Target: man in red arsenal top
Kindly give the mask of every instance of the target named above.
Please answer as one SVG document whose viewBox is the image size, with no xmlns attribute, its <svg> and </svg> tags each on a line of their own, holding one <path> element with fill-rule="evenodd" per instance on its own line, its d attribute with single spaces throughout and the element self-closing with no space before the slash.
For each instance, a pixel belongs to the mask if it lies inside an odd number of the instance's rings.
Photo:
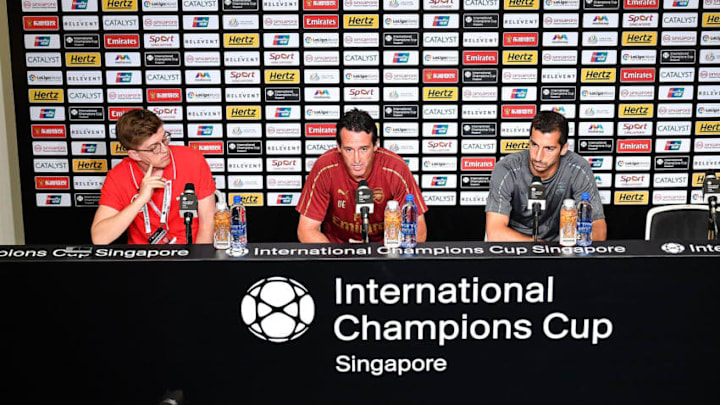
<svg viewBox="0 0 720 405">
<path fill-rule="evenodd" d="M 367 112 L 355 109 L 346 113 L 337 125 L 336 137 L 339 147 L 323 154 L 316 162 L 305 183 L 300 200 L 295 209 L 301 214 L 297 231 L 299 241 L 305 243 L 350 242 L 359 242 L 362 237 L 362 222 L 359 214 L 355 214 L 355 194 L 360 180 L 366 180 L 373 191 L 374 213 L 370 215 L 369 237 L 372 242 L 382 241 L 384 234 L 384 212 L 387 201 L 396 200 L 402 206 L 408 193 L 414 195 L 418 213 L 417 228 L 417 242 L 426 241 L 427 231 L 424 214 L 428 210 L 420 191 L 405 161 L 395 153 L 378 146 L 378 135 L 375 123 Z"/>
</svg>

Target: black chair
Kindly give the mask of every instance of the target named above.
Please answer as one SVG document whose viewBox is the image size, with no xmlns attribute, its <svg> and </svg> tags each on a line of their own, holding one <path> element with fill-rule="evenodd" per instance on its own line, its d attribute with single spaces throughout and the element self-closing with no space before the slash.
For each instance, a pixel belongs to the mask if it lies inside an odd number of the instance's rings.
<svg viewBox="0 0 720 405">
<path fill-rule="evenodd" d="M 707 205 L 681 204 L 683 205 L 672 205 L 656 207 L 649 210 L 647 214 L 646 225 L 645 240 L 679 239 L 694 240 L 707 240 L 708 236 L 708 222 L 709 214 Z"/>
</svg>

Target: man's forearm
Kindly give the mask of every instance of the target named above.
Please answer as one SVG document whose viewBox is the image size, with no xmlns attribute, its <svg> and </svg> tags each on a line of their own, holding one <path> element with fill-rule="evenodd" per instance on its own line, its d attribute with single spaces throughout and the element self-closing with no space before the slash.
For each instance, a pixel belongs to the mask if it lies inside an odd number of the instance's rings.
<svg viewBox="0 0 720 405">
<path fill-rule="evenodd" d="M 532 236 L 528 236 L 509 227 L 505 226 L 496 226 L 491 232 L 487 232 L 488 241 L 499 242 L 533 241 Z"/>
<path fill-rule="evenodd" d="M 112 243 L 123 234 L 134 220 L 144 205 L 135 200 L 130 204 L 116 214 L 110 217 L 104 219 L 95 224 L 91 229 L 91 238 L 93 243 L 101 245 Z"/>
<path fill-rule="evenodd" d="M 329 243 L 329 239 L 321 232 L 318 230 L 309 230 L 298 230 L 298 238 L 301 243 Z"/>
</svg>

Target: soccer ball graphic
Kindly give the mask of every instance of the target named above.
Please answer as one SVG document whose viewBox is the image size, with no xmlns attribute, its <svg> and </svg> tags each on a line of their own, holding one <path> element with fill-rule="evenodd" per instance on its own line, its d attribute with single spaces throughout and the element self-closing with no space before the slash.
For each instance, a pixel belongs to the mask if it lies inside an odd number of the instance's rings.
<svg viewBox="0 0 720 405">
<path fill-rule="evenodd" d="M 252 333 L 263 340 L 279 343 L 286 342 L 297 338 L 306 332 L 309 325 L 314 319 L 315 306 L 314 301 L 304 286 L 294 280 L 284 277 L 270 277 L 259 281 L 249 288 L 240 305 L 241 317 Z"/>
<path fill-rule="evenodd" d="M 661 246 L 662 250 L 668 253 L 673 254 L 677 254 L 682 253 L 685 249 L 686 248 L 682 245 L 677 243 L 666 243 Z"/>
</svg>

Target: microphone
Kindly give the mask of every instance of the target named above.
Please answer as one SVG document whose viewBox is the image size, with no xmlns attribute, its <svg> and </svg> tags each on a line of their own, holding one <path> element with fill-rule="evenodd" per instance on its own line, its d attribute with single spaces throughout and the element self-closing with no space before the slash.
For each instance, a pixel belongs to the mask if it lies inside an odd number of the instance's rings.
<svg viewBox="0 0 720 405">
<path fill-rule="evenodd" d="M 368 243 L 369 241 L 369 215 L 374 212 L 373 194 L 366 180 L 360 180 L 356 191 L 355 198 L 356 203 L 355 208 L 355 214 L 360 214 L 362 221 L 362 238 L 363 242 Z"/>
<path fill-rule="evenodd" d="M 159 405 L 185 405 L 186 403 L 184 398 L 184 394 L 182 390 L 174 390 L 172 391 L 166 391 L 165 395 L 163 395 L 162 399 Z"/>
<path fill-rule="evenodd" d="M 531 209 L 533 213 L 533 241 L 537 242 L 539 230 L 539 216 L 541 211 L 546 209 L 546 190 L 539 176 L 533 176 L 528 193 L 528 209 Z"/>
<path fill-rule="evenodd" d="M 187 244 L 192 244 L 192 222 L 193 218 L 198 216 L 198 202 L 193 183 L 186 183 L 184 192 L 179 196 L 180 203 L 179 212 L 185 223 L 186 231 Z"/>
<path fill-rule="evenodd" d="M 708 171 L 705 176 L 705 179 L 703 183 L 703 199 L 708 205 L 709 211 L 708 234 L 708 239 L 713 240 L 717 239 L 718 233 L 718 226 L 716 214 L 718 198 L 720 197 L 720 181 L 712 171 Z"/>
<path fill-rule="evenodd" d="M 539 176 L 534 176 L 530 185 L 528 193 L 528 210 L 532 210 L 534 211 L 537 209 L 541 211 L 546 209 L 546 189 L 541 180 Z"/>
<path fill-rule="evenodd" d="M 703 199 L 705 203 L 710 202 L 713 197 L 716 203 L 720 195 L 720 181 L 713 172 L 707 172 L 703 184 Z"/>
</svg>

